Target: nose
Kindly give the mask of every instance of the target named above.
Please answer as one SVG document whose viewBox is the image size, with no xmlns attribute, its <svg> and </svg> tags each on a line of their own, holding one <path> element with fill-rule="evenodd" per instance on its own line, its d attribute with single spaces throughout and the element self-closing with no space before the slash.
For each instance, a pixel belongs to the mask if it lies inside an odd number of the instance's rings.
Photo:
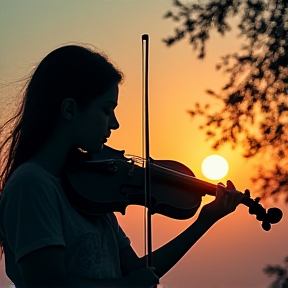
<svg viewBox="0 0 288 288">
<path fill-rule="evenodd" d="M 117 119 L 115 114 L 113 112 L 113 114 L 110 119 L 109 128 L 113 130 L 117 130 L 120 126 L 120 125 Z"/>
</svg>

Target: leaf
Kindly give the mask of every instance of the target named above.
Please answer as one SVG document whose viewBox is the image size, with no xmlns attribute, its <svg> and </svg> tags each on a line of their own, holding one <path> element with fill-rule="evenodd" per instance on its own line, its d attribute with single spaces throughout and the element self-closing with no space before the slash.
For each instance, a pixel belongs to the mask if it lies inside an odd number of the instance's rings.
<svg viewBox="0 0 288 288">
<path fill-rule="evenodd" d="M 215 92 L 211 90 L 210 91 L 209 89 L 205 91 L 206 93 L 211 95 L 215 95 Z"/>
</svg>

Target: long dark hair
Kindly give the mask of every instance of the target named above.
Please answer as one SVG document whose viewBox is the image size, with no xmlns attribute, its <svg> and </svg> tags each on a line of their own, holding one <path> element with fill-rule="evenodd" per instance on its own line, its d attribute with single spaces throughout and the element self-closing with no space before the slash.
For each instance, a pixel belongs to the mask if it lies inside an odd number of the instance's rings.
<svg viewBox="0 0 288 288">
<path fill-rule="evenodd" d="M 15 115 L 2 126 L 0 131 L 0 135 L 3 140 L 0 146 L 0 196 L 9 177 L 17 167 L 26 161 L 37 151 L 50 135 L 60 118 L 60 107 L 62 100 L 68 97 L 74 98 L 78 105 L 84 108 L 89 105 L 90 101 L 106 92 L 112 85 L 119 84 L 123 79 L 123 73 L 113 65 L 103 53 L 97 52 L 93 49 L 78 45 L 63 46 L 49 53 L 40 63 L 33 74 L 27 82 L 23 90 L 22 100 Z M 7 133 L 7 128 L 12 124 L 11 132 Z"/>
</svg>

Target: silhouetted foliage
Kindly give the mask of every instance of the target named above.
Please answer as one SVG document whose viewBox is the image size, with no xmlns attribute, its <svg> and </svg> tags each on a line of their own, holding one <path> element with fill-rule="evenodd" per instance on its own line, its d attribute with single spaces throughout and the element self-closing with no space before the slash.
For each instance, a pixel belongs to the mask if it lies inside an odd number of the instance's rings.
<svg viewBox="0 0 288 288">
<path fill-rule="evenodd" d="M 208 139 L 212 140 L 214 150 L 226 143 L 232 143 L 233 149 L 237 144 L 241 144 L 244 150 L 244 156 L 248 158 L 257 155 L 270 158 L 268 162 L 261 163 L 252 180 L 262 193 L 262 197 L 273 196 L 275 200 L 282 192 L 286 197 L 286 204 L 288 200 L 288 96 L 288 0 L 209 0 L 187 4 L 174 0 L 173 4 L 175 11 L 168 11 L 163 18 L 171 19 L 177 23 L 174 36 L 170 36 L 163 40 L 168 47 L 188 37 L 188 42 L 196 51 L 199 59 L 205 58 L 205 45 L 210 36 L 210 32 L 214 29 L 223 36 L 232 29 L 228 21 L 239 19 L 238 27 L 243 44 L 240 51 L 223 56 L 220 63 L 216 68 L 227 74 L 229 79 L 227 84 L 217 93 L 211 89 L 206 91 L 209 95 L 223 102 L 224 108 L 215 113 L 215 108 L 211 113 L 209 103 L 202 107 L 197 103 L 189 112 L 192 117 L 203 115 L 207 120 L 202 127 L 206 132 Z"/>
<path fill-rule="evenodd" d="M 269 265 L 268 265 L 263 269 L 264 273 L 270 277 L 272 276 L 276 277 L 276 280 L 273 282 L 272 283 L 269 288 L 288 288 L 288 257 L 286 257 L 284 261 L 285 262 L 285 266 L 283 267 L 279 265 L 273 265 L 275 266 Z"/>
</svg>

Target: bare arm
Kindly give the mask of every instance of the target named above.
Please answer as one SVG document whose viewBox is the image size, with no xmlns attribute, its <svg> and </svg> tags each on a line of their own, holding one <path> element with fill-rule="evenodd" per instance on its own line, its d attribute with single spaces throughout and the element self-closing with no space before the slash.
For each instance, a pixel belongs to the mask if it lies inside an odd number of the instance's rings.
<svg viewBox="0 0 288 288">
<path fill-rule="evenodd" d="M 207 230 L 211 227 L 212 223 L 210 224 L 207 222 L 198 219 L 184 231 L 169 242 L 164 245 L 152 253 L 153 265 L 157 271 L 157 275 L 161 278 L 167 272 L 178 262 Z M 133 247 L 127 246 L 120 254 L 120 258 L 123 259 L 121 265 L 123 273 L 129 273 L 133 269 L 138 269 L 146 266 L 146 256 L 139 258 L 132 248 Z"/>
<path fill-rule="evenodd" d="M 214 201 L 204 206 L 201 211 L 197 220 L 190 226 L 180 234 L 170 241 L 152 253 L 153 261 L 153 265 L 156 269 L 157 273 L 160 278 L 176 264 L 189 250 L 206 232 L 213 224 L 235 210 L 237 206 L 245 196 L 241 193 L 235 190 L 233 183 L 229 181 L 226 188 L 218 185 L 217 190 L 217 195 Z M 131 247 L 128 247 L 120 252 L 121 266 L 124 274 L 134 269 L 145 266 L 146 264 L 146 256 L 139 258 L 138 257 Z"/>
</svg>

